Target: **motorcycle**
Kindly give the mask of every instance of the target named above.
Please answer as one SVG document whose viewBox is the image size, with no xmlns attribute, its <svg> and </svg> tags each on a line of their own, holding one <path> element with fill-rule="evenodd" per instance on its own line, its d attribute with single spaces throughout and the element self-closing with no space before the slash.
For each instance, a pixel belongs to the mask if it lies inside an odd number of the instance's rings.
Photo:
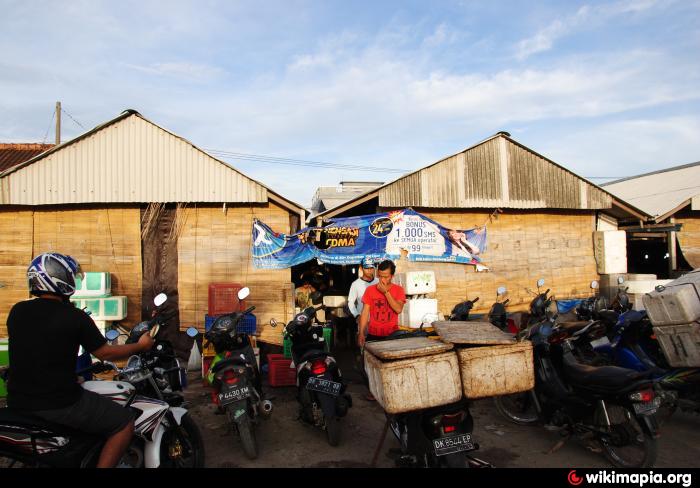
<svg viewBox="0 0 700 488">
<path fill-rule="evenodd" d="M 124 334 L 115 329 L 108 330 L 104 336 L 111 342 L 115 342 L 120 336 L 126 336 L 126 344 L 137 343 L 141 335 L 152 330 L 155 343 L 153 348 L 129 359 L 129 364 L 147 369 L 149 374 L 145 381 L 139 381 L 136 385 L 138 394 L 155 398 L 166 402 L 172 406 L 180 406 L 187 408 L 182 391 L 186 386 L 186 369 L 182 367 L 171 343 L 161 337 L 160 331 L 167 327 L 166 323 L 173 316 L 164 316 L 161 307 L 167 300 L 168 296 L 162 293 L 154 298 L 155 311 L 151 319 L 140 323 Z M 190 327 L 186 332 L 189 337 L 194 338 L 200 333 L 195 328 Z M 130 381 L 127 379 L 117 376 L 115 380 Z M 120 324 L 114 324 L 117 328 L 125 330 Z"/>
<path fill-rule="evenodd" d="M 566 438 L 575 434 L 590 439 L 600 445 L 606 458 L 614 465 L 620 467 L 651 467 L 656 461 L 658 429 L 656 414 L 662 399 L 656 395 L 654 381 L 649 374 L 614 366 L 596 367 L 580 363 L 574 353 L 574 341 L 585 335 L 592 324 L 576 331 L 563 327 L 552 320 L 548 320 L 529 329 L 527 339 L 533 341 L 535 366 L 536 387 L 528 392 L 496 397 L 495 402 L 497 410 L 511 422 L 522 425 L 544 424 L 549 430 L 558 430 Z"/>
<path fill-rule="evenodd" d="M 135 384 L 147 380 L 149 373 L 144 367 L 138 368 L 133 364 L 121 371 L 113 364 L 106 362 L 97 362 L 79 373 L 99 374 L 113 370 L 135 382 L 119 381 L 86 381 L 81 384 L 84 389 L 100 394 L 133 411 L 135 419 L 134 436 L 121 461 L 121 466 L 154 468 L 161 467 L 183 468 L 188 467 L 199 468 L 204 467 L 204 446 L 199 430 L 185 408 L 173 407 L 163 401 L 138 394 Z M 0 408 L 0 467 L 73 467 L 90 468 L 96 466 L 105 440 L 101 437 L 81 432 L 43 420 L 28 413 L 7 408 Z"/>
<path fill-rule="evenodd" d="M 473 309 L 474 305 L 480 299 L 477 297 L 473 300 L 466 300 L 455 305 L 452 310 L 448 319 L 450 321 L 470 321 L 470 316 L 471 310 Z"/>
<path fill-rule="evenodd" d="M 212 400 L 221 413 L 225 413 L 231 426 L 240 438 L 244 452 L 249 459 L 255 459 L 258 455 L 258 448 L 254 429 L 261 417 L 267 417 L 271 414 L 273 406 L 269 400 L 263 398 L 261 376 L 248 335 L 237 332 L 237 327 L 245 315 L 253 311 L 256 307 L 252 306 L 243 311 L 219 316 L 204 336 L 207 341 L 213 345 L 216 353 L 207 374 L 207 378 L 212 388 Z M 251 291 L 246 287 L 237 292 L 239 300 L 244 300 Z"/>
<path fill-rule="evenodd" d="M 323 325 L 315 322 L 317 309 L 322 307 L 320 293 L 314 292 L 311 296 L 313 306 L 307 308 L 293 318 L 285 328 L 285 336 L 292 340 L 292 357 L 297 373 L 297 399 L 300 405 L 300 418 L 305 422 L 325 430 L 328 444 L 332 446 L 339 446 L 341 433 L 340 419 L 344 417 L 352 406 L 352 397 L 346 392 L 347 384 L 343 379 L 341 371 L 335 359 L 326 349 L 326 344 L 323 337 Z"/>
<path fill-rule="evenodd" d="M 468 402 L 465 398 L 453 403 L 421 410 L 397 414 L 386 414 L 389 427 L 400 444 L 401 453 L 396 462 L 399 467 L 447 467 L 452 468 L 493 467 L 488 463 L 474 457 L 467 453 L 479 450 L 479 444 L 472 441 L 473 419 L 470 414 Z M 424 331 L 418 329 L 414 331 L 397 331 L 381 340 L 397 340 L 414 337 L 428 337 Z"/>
</svg>

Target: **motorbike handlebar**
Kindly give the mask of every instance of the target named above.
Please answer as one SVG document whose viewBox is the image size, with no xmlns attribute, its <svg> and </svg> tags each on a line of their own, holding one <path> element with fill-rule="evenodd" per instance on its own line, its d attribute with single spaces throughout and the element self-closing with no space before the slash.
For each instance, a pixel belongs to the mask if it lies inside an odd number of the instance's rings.
<svg viewBox="0 0 700 488">
<path fill-rule="evenodd" d="M 510 300 L 511 299 L 506 299 L 503 303 L 502 301 L 503 305 L 504 305 L 508 304 Z"/>
<path fill-rule="evenodd" d="M 479 301 L 479 297 L 476 297 L 473 301 L 472 299 L 472 304 L 477 303 L 475 302 Z"/>
<path fill-rule="evenodd" d="M 250 306 L 252 307 L 248 307 L 243 313 L 243 315 L 245 315 L 251 312 L 257 308 L 254 306 Z"/>
<path fill-rule="evenodd" d="M 86 368 L 80 370 L 75 373 L 78 375 L 82 375 L 86 373 L 97 374 L 101 373 L 115 369 L 113 364 L 102 362 L 98 362 L 93 364 Z"/>
<path fill-rule="evenodd" d="M 545 297 L 550 291 L 549 287 L 544 293 Z"/>
</svg>

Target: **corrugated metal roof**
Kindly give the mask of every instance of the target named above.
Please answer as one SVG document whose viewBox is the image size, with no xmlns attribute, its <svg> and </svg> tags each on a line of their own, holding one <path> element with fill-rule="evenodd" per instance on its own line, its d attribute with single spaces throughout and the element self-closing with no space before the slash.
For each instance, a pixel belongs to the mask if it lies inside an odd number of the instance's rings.
<svg viewBox="0 0 700 488">
<path fill-rule="evenodd" d="M 276 194 L 260 183 L 244 175 L 225 163 L 209 155 L 184 139 L 156 125 L 134 111 L 126 111 L 118 117 L 72 140 L 58 146 L 24 163 L 0 173 L 0 204 L 32 205 L 88 203 L 199 202 L 265 203 L 272 194 L 277 201 L 282 200 L 297 213 L 302 214 L 302 207 Z"/>
<path fill-rule="evenodd" d="M 367 196 L 376 196 L 380 207 L 467 208 L 511 208 L 528 209 L 541 208 L 564 209 L 605 209 L 628 216 L 645 219 L 647 215 L 642 211 L 615 198 L 612 194 L 512 139 L 507 133 L 501 132 L 459 153 L 455 154 L 384 185 L 373 192 L 321 213 L 318 217 L 331 217 L 367 200 Z"/>
<path fill-rule="evenodd" d="M 50 149 L 55 145 L 51 144 L 17 143 L 0 143 L 0 172 L 4 171 L 12 167 L 29 160 L 38 155 Z"/>
<path fill-rule="evenodd" d="M 700 162 L 674 167 L 604 184 L 605 189 L 652 215 L 656 217 L 664 217 L 679 207 L 691 202 L 694 197 L 700 196 Z"/>
</svg>

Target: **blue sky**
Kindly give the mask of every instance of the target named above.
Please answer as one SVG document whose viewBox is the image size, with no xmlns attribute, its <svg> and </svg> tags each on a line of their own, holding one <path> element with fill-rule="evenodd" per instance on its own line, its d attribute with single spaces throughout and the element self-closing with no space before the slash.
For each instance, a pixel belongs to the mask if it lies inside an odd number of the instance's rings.
<svg viewBox="0 0 700 488">
<path fill-rule="evenodd" d="M 0 1 L 0 142 L 41 142 L 45 136 L 56 100 L 87 130 L 130 108 L 203 148 L 310 160 L 416 170 L 505 129 L 517 140 L 583 176 L 627 176 L 700 160 L 700 0 L 620 0 L 607 2 L 345 1 L 167 1 Z M 284 166 L 228 159 L 240 170 L 299 203 L 309 205 L 315 187 L 350 180 L 390 181 L 398 174 Z M 64 141 L 84 131 L 64 115 Z"/>
</svg>

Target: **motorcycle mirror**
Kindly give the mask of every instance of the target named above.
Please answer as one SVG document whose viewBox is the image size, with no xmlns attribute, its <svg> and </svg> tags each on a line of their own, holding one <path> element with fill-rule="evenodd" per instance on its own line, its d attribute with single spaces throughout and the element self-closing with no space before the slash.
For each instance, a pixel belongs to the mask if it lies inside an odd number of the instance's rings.
<svg viewBox="0 0 700 488">
<path fill-rule="evenodd" d="M 186 331 L 186 333 L 189 337 L 194 338 L 199 334 L 199 332 L 196 328 L 192 327 L 189 327 Z"/>
<path fill-rule="evenodd" d="M 239 290 L 237 295 L 239 300 L 243 300 L 249 296 L 250 294 L 250 290 L 248 287 L 244 287 Z"/>
<path fill-rule="evenodd" d="M 537 282 L 537 286 L 540 287 L 544 286 L 545 282 L 546 281 L 542 278 L 540 278 Z"/>
<path fill-rule="evenodd" d="M 621 276 L 620 275 L 617 279 L 618 284 L 620 284 L 620 285 L 624 283 L 624 278 Z"/>
<path fill-rule="evenodd" d="M 590 285 L 591 288 L 593 289 L 597 289 L 599 286 L 598 282 L 595 280 L 593 280 Z"/>
<path fill-rule="evenodd" d="M 505 294 L 507 290 L 505 286 L 502 286 L 497 289 L 497 295 L 503 295 Z"/>
<path fill-rule="evenodd" d="M 105 333 L 106 340 L 107 339 L 110 341 L 112 341 L 118 338 L 120 334 L 119 333 L 119 332 L 113 329 L 110 330 Z"/>
<path fill-rule="evenodd" d="M 164 293 L 160 293 L 156 297 L 155 296 L 153 301 L 156 307 L 160 306 L 167 301 L 168 296 Z"/>
<path fill-rule="evenodd" d="M 275 328 L 278 324 L 278 323 L 275 318 L 271 318 L 269 323 L 271 327 Z"/>
</svg>

